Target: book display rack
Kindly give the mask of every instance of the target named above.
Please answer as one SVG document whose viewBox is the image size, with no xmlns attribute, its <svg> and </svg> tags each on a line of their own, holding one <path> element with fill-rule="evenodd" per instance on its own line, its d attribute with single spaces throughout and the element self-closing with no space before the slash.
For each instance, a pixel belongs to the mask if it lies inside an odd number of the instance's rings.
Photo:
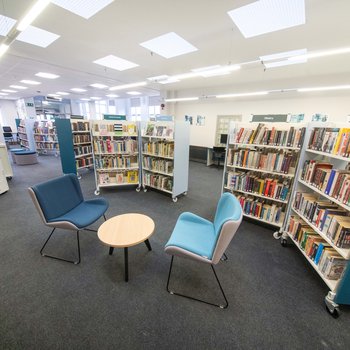
<svg viewBox="0 0 350 350">
<path fill-rule="evenodd" d="M 36 147 L 36 151 L 37 151 L 39 155 L 46 154 L 53 154 L 57 157 L 59 154 L 59 146 L 56 131 L 55 125 L 53 121 L 46 121 L 35 121 L 33 133 Z"/>
<path fill-rule="evenodd" d="M 289 215 L 280 243 L 285 247 L 287 237 L 289 237 L 326 284 L 330 290 L 325 299 L 327 310 L 336 318 L 339 314 L 339 304 L 350 304 L 350 272 L 349 268 L 350 250 L 350 177 L 349 165 L 350 161 L 348 149 L 350 136 L 350 128 L 327 124 L 320 127 L 320 124 L 310 123 L 305 138 L 305 143 L 301 153 L 299 170 L 296 174 L 297 178 L 295 190 L 293 194 L 291 215 Z"/>
<path fill-rule="evenodd" d="M 138 123 L 119 120 L 104 120 L 102 121 L 92 121 L 91 128 L 92 132 L 93 154 L 95 169 L 96 190 L 95 193 L 97 196 L 100 192 L 100 188 L 107 187 L 114 187 L 130 185 L 137 185 L 136 190 L 140 192 L 141 186 L 141 175 L 139 157 L 139 128 Z"/>
<path fill-rule="evenodd" d="M 171 195 L 173 201 L 176 202 L 180 194 L 187 194 L 188 186 L 189 148 L 189 127 L 187 123 L 183 122 L 162 121 L 160 122 L 149 122 L 145 124 L 142 130 L 142 143 L 141 147 L 142 155 L 142 183 L 145 192 L 149 188 L 153 188 Z"/>
</svg>

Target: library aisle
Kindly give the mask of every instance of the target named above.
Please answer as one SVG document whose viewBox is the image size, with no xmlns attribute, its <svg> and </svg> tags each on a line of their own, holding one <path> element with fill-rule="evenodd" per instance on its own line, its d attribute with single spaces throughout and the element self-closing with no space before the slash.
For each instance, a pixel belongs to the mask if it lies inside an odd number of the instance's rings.
<svg viewBox="0 0 350 350">
<path fill-rule="evenodd" d="M 150 255 L 142 245 L 133 249 L 133 264 L 128 285 L 123 282 L 123 253 L 116 250 L 112 258 L 93 232 L 81 233 L 82 262 L 78 267 L 42 258 L 38 252 L 49 231 L 42 223 L 27 192 L 27 187 L 61 174 L 61 166 L 56 157 L 45 157 L 39 164 L 23 167 L 13 166 L 14 176 L 9 183 L 10 191 L 1 196 L 0 207 L 3 217 L 0 239 L 0 254 L 2 258 L 0 269 L 0 331 L 1 347 L 6 349 L 55 348 L 82 348 L 86 349 L 107 348 L 120 344 L 131 349 L 153 349 L 169 343 L 169 348 L 220 348 L 279 349 L 283 348 L 304 349 L 306 344 L 312 344 L 313 348 L 346 349 L 350 341 L 348 329 L 350 318 L 350 308 L 343 305 L 340 318 L 335 320 L 324 311 L 323 299 L 328 289 L 294 244 L 290 243 L 290 249 L 282 249 L 280 243 L 272 238 L 273 229 L 264 227 L 254 222 L 244 221 L 226 252 L 230 260 L 218 264 L 217 271 L 231 306 L 224 311 L 187 300 L 170 296 L 165 289 L 170 259 L 163 251 L 180 212 L 191 211 L 212 220 L 222 184 L 222 171 L 190 161 L 189 193 L 176 203 L 171 202 L 168 197 L 155 191 L 137 192 L 128 188 L 118 191 L 106 188 L 102 195 L 111 203 L 106 218 L 129 212 L 143 213 L 154 220 L 156 228 L 151 240 L 153 250 Z M 212 277 L 210 271 L 192 261 L 179 261 L 174 273 L 180 286 L 186 286 L 184 291 L 196 295 L 199 285 L 204 298 L 219 298 L 212 289 Z M 61 253 L 75 255 L 74 236 L 63 232 L 61 237 L 53 240 L 51 248 Z M 94 198 L 95 181 L 93 172 L 89 172 L 80 179 L 85 198 Z M 188 269 L 186 275 L 181 269 Z M 96 229 L 102 221 L 94 225 Z"/>
</svg>

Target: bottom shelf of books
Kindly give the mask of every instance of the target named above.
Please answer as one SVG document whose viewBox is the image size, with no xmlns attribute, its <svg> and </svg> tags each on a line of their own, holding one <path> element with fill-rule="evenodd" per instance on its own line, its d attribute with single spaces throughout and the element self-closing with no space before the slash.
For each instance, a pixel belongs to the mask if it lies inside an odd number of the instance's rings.
<svg viewBox="0 0 350 350">
<path fill-rule="evenodd" d="M 97 188 L 95 194 L 99 193 L 100 188 L 107 187 L 111 187 L 131 185 L 138 185 L 137 189 L 140 190 L 139 174 L 139 170 L 113 170 L 105 171 L 107 170 L 97 171 Z"/>
<path fill-rule="evenodd" d="M 148 170 L 143 169 L 143 184 L 144 188 L 147 186 L 166 192 L 172 194 L 173 186 L 173 178 L 170 176 L 163 175 L 159 174 L 160 175 L 156 174 L 146 171 Z"/>
</svg>

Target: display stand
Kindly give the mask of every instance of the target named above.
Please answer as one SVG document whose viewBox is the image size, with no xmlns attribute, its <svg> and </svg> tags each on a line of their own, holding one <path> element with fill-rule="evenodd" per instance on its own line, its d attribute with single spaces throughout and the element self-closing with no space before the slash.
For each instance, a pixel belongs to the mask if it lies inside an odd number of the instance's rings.
<svg viewBox="0 0 350 350">
<path fill-rule="evenodd" d="M 350 137 L 350 128 L 346 125 L 311 123 L 307 129 L 304 145 L 301 151 L 299 171 L 295 174 L 297 179 L 293 197 L 291 201 L 291 212 L 286 223 L 281 240 L 281 245 L 286 246 L 288 236 L 330 289 L 325 299 L 327 310 L 336 318 L 339 314 L 339 304 L 350 304 L 350 269 L 349 265 L 350 253 L 350 226 L 349 222 L 350 204 L 350 171 L 344 169 L 349 169 Z"/>
<path fill-rule="evenodd" d="M 93 154 L 95 167 L 96 195 L 100 195 L 100 189 L 105 187 L 136 186 L 136 190 L 140 192 L 141 184 L 141 176 L 139 156 L 139 126 L 137 122 L 131 122 L 123 120 L 104 120 L 100 121 L 94 120 L 91 125 L 91 130 L 93 142 Z"/>
<path fill-rule="evenodd" d="M 230 191 L 236 195 L 243 209 L 244 217 L 277 227 L 279 232 L 283 226 L 289 207 L 289 202 L 294 182 L 295 173 L 297 169 L 300 149 L 303 143 L 305 128 L 301 124 L 278 123 L 237 123 L 232 125 L 228 140 L 222 187 L 222 191 Z"/>
<path fill-rule="evenodd" d="M 27 150 L 36 151 L 36 148 L 34 138 L 34 123 L 37 122 L 33 119 L 22 119 L 20 122 L 19 126 L 17 127 L 19 138 L 20 146 L 26 148 Z"/>
<path fill-rule="evenodd" d="M 142 183 L 145 192 L 149 188 L 153 188 L 161 191 L 170 194 L 174 202 L 178 201 L 178 196 L 182 194 L 187 194 L 188 188 L 189 150 L 189 124 L 186 122 L 158 121 L 160 122 L 149 122 L 142 127 Z"/>
<path fill-rule="evenodd" d="M 57 157 L 59 154 L 59 147 L 56 132 L 56 128 L 54 122 L 52 121 L 41 120 L 34 123 L 34 128 L 33 133 L 35 141 L 36 146 L 36 150 L 39 155 L 48 154 L 53 154 Z"/>
</svg>

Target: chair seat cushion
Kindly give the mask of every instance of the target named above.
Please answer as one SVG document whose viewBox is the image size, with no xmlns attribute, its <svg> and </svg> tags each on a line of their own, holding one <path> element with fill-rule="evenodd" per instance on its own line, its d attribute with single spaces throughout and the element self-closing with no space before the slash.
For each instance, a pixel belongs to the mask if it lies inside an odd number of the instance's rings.
<svg viewBox="0 0 350 350">
<path fill-rule="evenodd" d="M 25 151 L 21 150 L 17 152 L 15 152 L 15 155 L 21 156 L 24 155 L 35 155 L 37 152 L 36 151 L 24 150 Z"/>
<path fill-rule="evenodd" d="M 49 220 L 50 223 L 62 221 L 68 221 L 76 226 L 80 229 L 84 228 L 90 225 L 96 221 L 105 213 L 108 208 L 108 203 L 105 199 L 102 198 L 98 199 L 87 200 L 82 202 L 77 206 L 65 214 L 55 218 Z"/>
<path fill-rule="evenodd" d="M 213 223 L 194 214 L 187 212 L 180 215 L 170 238 L 166 246 L 175 246 L 189 251 L 200 256 L 211 259 L 213 254 L 214 249 L 216 242 L 215 232 Z"/>
</svg>

